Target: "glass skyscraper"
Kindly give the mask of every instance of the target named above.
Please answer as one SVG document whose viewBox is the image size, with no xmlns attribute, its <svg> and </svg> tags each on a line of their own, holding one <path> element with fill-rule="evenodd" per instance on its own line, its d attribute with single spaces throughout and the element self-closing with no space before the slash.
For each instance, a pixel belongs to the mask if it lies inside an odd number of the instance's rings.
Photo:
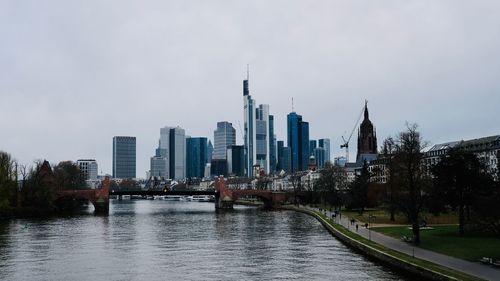
<svg viewBox="0 0 500 281">
<path fill-rule="evenodd" d="M 287 126 L 288 146 L 291 150 L 291 171 L 293 172 L 300 171 L 308 169 L 309 153 L 309 123 L 302 120 L 302 116 L 295 113 L 296 112 L 292 112 L 287 115 Z"/>
<path fill-rule="evenodd" d="M 324 148 L 325 150 L 325 156 L 324 158 L 325 162 L 331 162 L 330 145 L 330 139 L 326 138 L 322 139 L 319 139 L 318 142 L 318 147 Z"/>
<path fill-rule="evenodd" d="M 203 137 L 187 137 L 186 140 L 186 167 L 187 165 L 186 174 L 187 178 L 203 178 L 205 166 L 207 162 L 207 138 Z"/>
<path fill-rule="evenodd" d="M 258 167 L 268 173 L 271 171 L 271 148 L 274 136 L 274 124 L 270 122 L 269 105 L 263 104 L 256 108 L 255 100 L 253 100 L 249 93 L 249 82 L 248 77 L 243 82 L 244 112 L 244 133 L 245 163 L 245 172 L 248 177 L 254 176 L 254 167 Z"/>
<path fill-rule="evenodd" d="M 130 178 L 136 178 L 136 137 L 124 136 L 114 136 L 113 139 L 113 159 L 112 163 L 113 173 L 112 173 L 114 178 L 121 178 L 125 179 Z"/>
<path fill-rule="evenodd" d="M 232 124 L 226 121 L 222 121 L 217 123 L 217 128 L 214 132 L 214 148 L 212 156 L 212 159 L 225 159 L 227 158 L 226 154 L 227 148 L 231 146 L 236 144 L 236 131 L 232 125 Z"/>
</svg>

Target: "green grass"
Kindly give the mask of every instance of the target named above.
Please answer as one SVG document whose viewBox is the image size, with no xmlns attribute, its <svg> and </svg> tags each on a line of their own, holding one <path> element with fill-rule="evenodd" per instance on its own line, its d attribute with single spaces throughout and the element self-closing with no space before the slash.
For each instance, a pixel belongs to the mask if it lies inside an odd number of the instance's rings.
<svg viewBox="0 0 500 281">
<path fill-rule="evenodd" d="M 465 234 L 462 238 L 458 233 L 458 225 L 444 226 L 431 226 L 435 229 L 429 230 L 421 230 L 421 243 L 420 247 L 426 249 L 447 255 L 470 261 L 476 262 L 483 257 L 490 257 L 496 260 L 500 260 L 500 238 L 495 237 L 482 234 Z M 406 226 L 399 226 L 395 227 L 381 227 L 373 228 L 373 230 L 395 238 L 400 238 L 404 236 L 412 237 L 411 230 Z"/>
<path fill-rule="evenodd" d="M 473 281 L 482 280 L 482 279 L 439 265 L 431 262 L 410 256 L 383 246 L 374 242 L 364 238 L 340 225 L 333 223 L 333 221 L 322 214 L 318 212 L 292 207 L 291 209 L 300 210 L 318 216 L 327 221 L 330 227 L 339 232 L 350 238 L 387 254 L 401 260 L 430 270 L 436 272 L 455 278 L 459 280 L 468 280 Z"/>
<path fill-rule="evenodd" d="M 407 224 L 407 219 L 404 215 L 400 214 L 396 214 L 394 222 L 390 220 L 390 215 L 387 211 L 378 209 L 367 209 L 361 216 L 357 211 L 343 210 L 342 213 L 359 221 L 365 223 L 369 221 L 369 215 L 373 215 L 371 222 L 379 224 Z M 428 213 L 423 213 L 422 215 L 425 219 L 428 224 L 458 224 L 458 216 L 454 213 L 441 214 L 438 216 Z"/>
</svg>

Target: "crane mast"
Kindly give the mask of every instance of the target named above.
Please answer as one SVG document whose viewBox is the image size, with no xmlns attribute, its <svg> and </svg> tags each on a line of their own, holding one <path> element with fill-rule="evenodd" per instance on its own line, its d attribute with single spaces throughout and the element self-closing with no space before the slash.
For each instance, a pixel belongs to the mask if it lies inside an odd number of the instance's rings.
<svg viewBox="0 0 500 281">
<path fill-rule="evenodd" d="M 353 127 L 349 136 L 347 140 L 342 135 L 343 144 L 340 145 L 340 149 L 345 148 L 346 152 L 346 162 L 349 162 L 349 143 L 352 137 L 354 132 L 360 121 L 362 116 L 363 116 L 364 109 L 365 109 L 367 105 L 367 101 L 365 99 L 365 105 L 362 109 L 356 122 Z"/>
</svg>

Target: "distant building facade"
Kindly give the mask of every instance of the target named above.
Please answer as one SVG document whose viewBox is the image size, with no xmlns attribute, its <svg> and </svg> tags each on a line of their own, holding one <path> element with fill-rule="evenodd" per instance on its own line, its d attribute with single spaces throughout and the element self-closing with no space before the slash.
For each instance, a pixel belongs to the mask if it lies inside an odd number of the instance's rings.
<svg viewBox="0 0 500 281">
<path fill-rule="evenodd" d="M 323 148 L 325 151 L 325 162 L 331 162 L 331 156 L 330 143 L 330 139 L 326 138 L 324 138 L 318 140 L 318 147 Z"/>
<path fill-rule="evenodd" d="M 124 136 L 114 136 L 113 139 L 113 151 L 112 160 L 113 178 L 136 178 L 136 137 Z"/>
<path fill-rule="evenodd" d="M 98 165 L 95 159 L 81 159 L 77 160 L 77 165 L 85 179 L 85 180 L 89 180 L 96 181 L 98 178 Z"/>
</svg>

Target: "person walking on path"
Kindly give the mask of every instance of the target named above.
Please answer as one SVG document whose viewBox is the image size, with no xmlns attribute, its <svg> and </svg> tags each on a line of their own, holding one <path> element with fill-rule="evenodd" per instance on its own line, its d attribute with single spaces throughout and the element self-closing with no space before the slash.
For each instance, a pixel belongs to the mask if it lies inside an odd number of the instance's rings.
<svg viewBox="0 0 500 281">
<path fill-rule="evenodd" d="M 356 225 L 356 232 L 358 232 L 358 229 L 359 225 L 357 223 Z"/>
</svg>

